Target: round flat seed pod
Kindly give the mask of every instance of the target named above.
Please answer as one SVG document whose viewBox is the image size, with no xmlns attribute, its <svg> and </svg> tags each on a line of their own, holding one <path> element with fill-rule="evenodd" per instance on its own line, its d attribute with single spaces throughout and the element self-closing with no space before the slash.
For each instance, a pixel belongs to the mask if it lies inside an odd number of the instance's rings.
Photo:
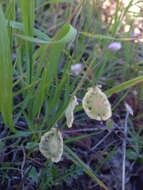
<svg viewBox="0 0 143 190">
<path fill-rule="evenodd" d="M 57 129 L 56 128 L 52 128 L 49 132 L 45 133 L 41 138 L 41 140 L 39 144 L 39 149 L 42 154 L 48 159 L 50 159 L 54 162 L 59 162 L 61 159 L 63 152 L 63 140 L 61 132 Z"/>
<path fill-rule="evenodd" d="M 95 119 L 99 121 L 104 121 L 108 119 L 112 116 L 111 106 L 106 96 L 101 90 L 99 87 L 92 87 L 94 88 L 89 88 L 82 101 L 82 104 L 84 109 L 86 113 L 91 119 Z"/>
<path fill-rule="evenodd" d="M 78 105 L 77 99 L 75 95 L 74 97 L 70 103 L 69 104 L 65 111 L 65 114 L 68 128 L 71 128 L 74 120 L 74 110 L 76 106 L 77 105 Z"/>
</svg>

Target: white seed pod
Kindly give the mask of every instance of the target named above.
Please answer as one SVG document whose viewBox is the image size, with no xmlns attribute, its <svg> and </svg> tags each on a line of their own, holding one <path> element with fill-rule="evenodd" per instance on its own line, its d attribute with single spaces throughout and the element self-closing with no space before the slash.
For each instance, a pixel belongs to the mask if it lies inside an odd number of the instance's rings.
<svg viewBox="0 0 143 190">
<path fill-rule="evenodd" d="M 71 128 L 74 120 L 74 112 L 73 114 L 76 105 L 78 105 L 77 99 L 75 95 L 72 101 L 71 101 L 65 111 L 66 121 L 67 119 L 67 124 L 68 128 Z"/>
<path fill-rule="evenodd" d="M 108 119 L 112 116 L 111 106 L 106 96 L 101 90 L 99 87 L 95 87 L 93 88 L 89 88 L 87 93 L 85 95 L 82 101 L 82 105 L 86 113 L 91 119 L 95 119 L 100 121 L 104 121 Z"/>
<path fill-rule="evenodd" d="M 48 159 L 50 159 L 54 162 L 56 162 L 56 163 L 60 161 L 63 153 L 63 140 L 61 132 L 57 129 L 56 128 L 52 128 L 49 132 L 45 133 L 41 138 L 41 140 L 39 144 L 39 149 L 42 154 Z"/>
</svg>

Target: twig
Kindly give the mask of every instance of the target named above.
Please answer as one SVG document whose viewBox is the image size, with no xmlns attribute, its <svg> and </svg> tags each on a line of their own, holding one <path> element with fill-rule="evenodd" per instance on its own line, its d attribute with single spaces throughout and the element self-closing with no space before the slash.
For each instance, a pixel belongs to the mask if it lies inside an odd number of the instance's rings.
<svg viewBox="0 0 143 190">
<path fill-rule="evenodd" d="M 23 146 L 22 148 L 23 156 L 23 160 L 21 166 L 21 176 L 22 180 L 24 176 L 24 168 L 26 160 L 26 154 Z"/>
<path fill-rule="evenodd" d="M 22 145 L 23 156 L 23 160 L 21 166 L 21 177 L 23 180 L 24 176 L 24 168 L 26 160 L 26 154 L 23 146 Z M 22 190 L 24 190 L 24 182 L 22 185 Z"/>
<path fill-rule="evenodd" d="M 87 128 L 81 129 L 69 130 L 65 130 L 62 132 L 67 133 L 71 133 L 84 132 L 89 132 L 103 130 L 107 130 L 106 126 L 101 127 L 99 128 L 100 127 L 94 128 Z"/>
<path fill-rule="evenodd" d="M 108 136 L 111 135 L 112 131 L 112 130 L 108 132 L 96 145 L 91 148 L 89 152 L 90 152 L 96 149 L 99 145 L 103 143 Z"/>
</svg>

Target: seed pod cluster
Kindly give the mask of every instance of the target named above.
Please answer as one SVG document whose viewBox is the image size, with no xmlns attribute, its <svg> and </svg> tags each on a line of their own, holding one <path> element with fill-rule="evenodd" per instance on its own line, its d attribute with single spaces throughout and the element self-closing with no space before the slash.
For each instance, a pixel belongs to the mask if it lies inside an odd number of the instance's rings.
<svg viewBox="0 0 143 190">
<path fill-rule="evenodd" d="M 89 88 L 82 101 L 82 105 L 86 113 L 91 119 L 95 119 L 100 121 L 104 121 L 108 119 L 112 116 L 111 106 L 106 96 L 101 90 L 99 87 L 91 87 L 93 88 Z M 57 163 L 58 162 L 60 161 L 63 153 L 63 138 L 61 133 L 58 129 L 54 128 L 52 128 L 52 129 L 43 135 L 39 144 L 39 148 L 41 152 L 47 159 L 51 159 L 52 161 Z M 74 121 L 74 116 L 73 114 L 75 106 L 78 105 L 77 99 L 75 95 L 73 99 L 71 102 L 70 102 L 65 112 L 65 114 L 67 121 L 67 125 L 69 128 L 72 127 L 73 119 Z"/>
</svg>

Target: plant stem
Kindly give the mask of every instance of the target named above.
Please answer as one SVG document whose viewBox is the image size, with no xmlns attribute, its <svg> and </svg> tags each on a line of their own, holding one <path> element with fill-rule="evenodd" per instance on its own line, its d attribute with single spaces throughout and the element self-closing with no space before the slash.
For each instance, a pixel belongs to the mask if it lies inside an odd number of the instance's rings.
<svg viewBox="0 0 143 190">
<path fill-rule="evenodd" d="M 127 124 L 128 120 L 129 112 L 127 111 L 125 119 L 124 132 L 123 147 L 123 157 L 122 172 L 122 190 L 125 190 L 125 183 L 126 179 L 125 181 L 126 176 L 125 171 L 126 157 L 126 146 L 127 132 Z"/>
</svg>

